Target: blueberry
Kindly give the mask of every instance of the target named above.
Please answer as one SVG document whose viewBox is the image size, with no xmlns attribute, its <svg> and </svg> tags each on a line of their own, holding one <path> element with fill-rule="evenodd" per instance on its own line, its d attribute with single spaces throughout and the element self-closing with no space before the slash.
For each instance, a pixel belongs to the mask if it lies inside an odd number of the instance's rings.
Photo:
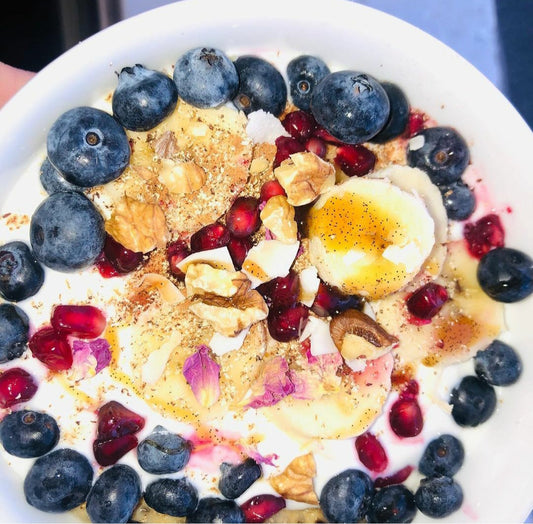
<svg viewBox="0 0 533 524">
<path fill-rule="evenodd" d="M 237 91 L 239 81 L 237 71 L 234 64 L 221 50 L 207 47 L 198 47 L 188 51 L 176 61 L 173 77 L 181 98 L 193 106 L 202 108 L 217 107 L 231 100 Z"/>
<path fill-rule="evenodd" d="M 432 440 L 426 447 L 419 463 L 419 471 L 424 475 L 429 477 L 434 476 L 443 475 L 451 477 L 461 468 L 464 460 L 464 449 L 460 440 L 453 436 L 448 434 L 444 434 Z"/>
<path fill-rule="evenodd" d="M 247 458 L 244 462 L 237 464 L 222 463 L 220 467 L 221 471 L 221 475 L 218 486 L 220 491 L 223 496 L 229 499 L 235 499 L 245 492 L 262 474 L 261 466 L 251 458 Z"/>
<path fill-rule="evenodd" d="M 458 510 L 461 506 L 463 501 L 463 494 L 461 486 L 452 478 L 444 476 L 422 479 L 418 489 L 415 494 L 415 501 L 419 510 L 426 515 L 432 518 L 443 518 Z"/>
<path fill-rule="evenodd" d="M 9 413 L 0 423 L 0 439 L 5 450 L 12 455 L 23 458 L 34 458 L 39 457 L 47 453 L 55 447 L 59 439 L 59 429 L 55 419 L 46 414 L 27 410 L 22 410 Z"/>
<path fill-rule="evenodd" d="M 22 355 L 26 348 L 29 337 L 29 320 L 24 311 L 17 306 L 5 303 L 0 305 L 0 363 L 4 363 L 19 357 Z"/>
<path fill-rule="evenodd" d="M 512 347 L 505 343 L 495 339 L 488 347 L 483 350 L 478 352 L 474 358 L 475 371 L 477 375 L 491 385 L 500 386 L 507 386 L 515 383 L 520 377 L 522 370 L 522 363 L 517 353 Z"/>
<path fill-rule="evenodd" d="M 32 253 L 28 245 L 20 241 L 14 241 L 0 246 L 0 294 L 5 300 L 14 301 L 20 301 L 35 295 L 40 289 L 44 281 L 44 270 Z"/>
<path fill-rule="evenodd" d="M 426 172 L 435 185 L 446 185 L 459 180 L 469 162 L 469 151 L 465 140 L 454 129 L 447 127 L 431 127 L 421 131 L 410 140 L 407 155 L 408 164 L 413 167 L 417 167 Z"/>
<path fill-rule="evenodd" d="M 388 97 L 390 105 L 390 112 L 389 117 L 385 125 L 381 131 L 371 139 L 372 142 L 381 144 L 391 140 L 402 134 L 405 130 L 408 122 L 410 106 L 405 94 L 396 84 L 388 82 L 382 82 L 381 85 L 385 91 Z"/>
<path fill-rule="evenodd" d="M 198 494 L 196 489 L 191 485 L 187 479 L 183 478 L 177 479 L 163 478 L 155 481 L 148 485 L 144 494 L 144 499 L 147 505 L 160 513 L 178 517 L 190 515 L 196 508 L 198 504 Z"/>
<path fill-rule="evenodd" d="M 171 78 L 160 72 L 148 69 L 138 64 L 132 67 L 124 67 L 119 74 L 117 87 L 113 93 L 112 102 L 113 115 L 123 127 L 135 131 L 146 131 L 152 129 L 164 120 L 174 109 L 177 103 L 178 93 L 176 85 Z"/>
<path fill-rule="evenodd" d="M 145 471 L 155 474 L 164 474 L 176 472 L 182 469 L 188 463 L 191 448 L 189 442 L 177 434 L 171 433 L 161 426 L 157 426 L 151 434 L 138 445 L 137 452 L 138 461 L 140 465 Z"/>
<path fill-rule="evenodd" d="M 52 164 L 48 158 L 46 158 L 41 165 L 40 170 L 40 180 L 43 187 L 48 194 L 64 191 L 81 191 L 82 188 L 65 180 L 65 179 L 61 174 Z"/>
<path fill-rule="evenodd" d="M 477 278 L 481 287 L 486 294 L 493 299 L 500 302 L 510 303 L 519 301 L 530 295 L 533 291 L 533 261 L 529 256 L 522 252 L 515 249 L 502 247 L 494 249 L 485 254 L 480 261 L 477 271 Z"/>
<path fill-rule="evenodd" d="M 469 187 L 460 180 L 447 185 L 439 186 L 443 198 L 443 202 L 448 218 L 452 220 L 462 221 L 470 217 L 474 210 L 476 205 L 475 195 Z"/>
<path fill-rule="evenodd" d="M 400 485 L 393 485 L 385 487 L 376 492 L 372 498 L 369 509 L 367 513 L 367 519 L 369 522 L 390 523 L 405 523 L 412 522 L 416 514 L 417 510 L 413 493 L 404 486 Z"/>
<path fill-rule="evenodd" d="M 32 216 L 30 227 L 30 240 L 36 258 L 46 266 L 59 271 L 72 271 L 86 267 L 92 264 L 103 250 L 105 238 L 104 221 L 100 214 L 90 200 L 80 193 L 72 192 L 60 192 L 49 196 L 37 209 Z"/>
<path fill-rule="evenodd" d="M 109 182 L 117 178 L 128 164 L 130 156 L 130 148 L 128 138 L 122 126 L 109 114 L 96 108 L 86 107 L 77 107 L 66 112 L 59 117 L 52 126 L 48 133 L 47 140 L 47 151 L 49 160 L 68 182 L 81 187 L 91 187 Z"/>
<path fill-rule="evenodd" d="M 84 502 L 91 487 L 93 476 L 93 469 L 85 456 L 72 449 L 65 448 L 53 451 L 37 459 L 26 476 L 24 482 L 24 491 L 27 502 L 39 510 L 47 512 L 64 512 L 74 509 Z"/>
<path fill-rule="evenodd" d="M 92 522 L 128 522 L 130 517 L 141 498 L 141 482 L 138 474 L 131 467 L 122 464 L 118 464 L 104 471 L 97 479 L 89 493 L 87 499 L 86 510 Z"/>
<path fill-rule="evenodd" d="M 491 416 L 495 409 L 496 405 L 496 395 L 492 386 L 475 376 L 466 376 L 461 381 L 459 385 L 452 390 L 449 402 L 452 406 L 452 416 L 457 424 L 463 426 L 474 427 L 486 421 Z"/>
<path fill-rule="evenodd" d="M 233 102 L 237 109 L 241 110 L 247 115 L 252 112 L 259 110 L 263 110 L 277 116 L 281 114 L 285 108 L 287 99 L 287 90 L 285 82 L 279 71 L 272 65 L 268 62 L 258 57 L 252 56 L 241 56 L 235 61 L 235 65 L 239 78 L 239 83 L 237 92 L 233 99 Z"/>
<path fill-rule="evenodd" d="M 365 73 L 353 71 L 342 71 L 329 74 L 318 84 L 314 91 L 311 102 L 311 110 L 317 122 L 336 138 L 348 144 L 357 144 L 367 141 L 376 135 L 384 126 L 389 118 L 390 104 L 386 92 L 376 79 Z"/>
<path fill-rule="evenodd" d="M 241 509 L 233 500 L 229 500 L 213 497 L 207 497 L 200 500 L 195 511 L 187 517 L 186 522 L 191 523 L 243 523 L 245 520 L 244 515 Z"/>
<path fill-rule="evenodd" d="M 310 111 L 311 97 L 317 84 L 326 76 L 331 72 L 324 61 L 317 57 L 308 55 L 302 55 L 291 60 L 287 66 L 287 74 L 290 92 L 293 103 L 300 109 L 306 111 Z"/>
<path fill-rule="evenodd" d="M 372 496 L 372 482 L 369 476 L 365 473 L 361 471 L 353 469 L 348 469 L 333 477 L 326 483 L 322 490 L 320 497 L 320 506 L 328 521 L 335 522 L 359 522 L 365 515 Z"/>
</svg>

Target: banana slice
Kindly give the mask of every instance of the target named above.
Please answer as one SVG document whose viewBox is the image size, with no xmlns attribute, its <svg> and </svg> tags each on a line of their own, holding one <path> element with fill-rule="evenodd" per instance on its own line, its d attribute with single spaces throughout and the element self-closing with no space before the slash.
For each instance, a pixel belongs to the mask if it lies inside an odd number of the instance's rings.
<svg viewBox="0 0 533 524">
<path fill-rule="evenodd" d="M 310 211 L 308 219 L 311 261 L 317 268 L 322 279 L 350 294 L 358 294 L 373 299 L 384 297 L 401 289 L 417 275 L 433 249 L 435 242 L 435 223 L 424 202 L 418 195 L 403 190 L 386 179 L 368 178 L 352 178 L 322 195 Z"/>
</svg>

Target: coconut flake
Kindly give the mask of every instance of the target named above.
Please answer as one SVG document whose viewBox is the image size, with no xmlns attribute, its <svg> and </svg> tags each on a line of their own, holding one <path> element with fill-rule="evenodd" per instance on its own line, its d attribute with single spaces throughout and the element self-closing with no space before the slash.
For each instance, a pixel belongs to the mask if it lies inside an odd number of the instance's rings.
<svg viewBox="0 0 533 524">
<path fill-rule="evenodd" d="M 290 136 L 281 123 L 279 119 L 272 114 L 261 109 L 260 110 L 252 112 L 248 115 L 248 122 L 246 128 L 247 135 L 255 144 L 264 143 L 274 144 L 276 139 L 280 136 Z"/>
</svg>

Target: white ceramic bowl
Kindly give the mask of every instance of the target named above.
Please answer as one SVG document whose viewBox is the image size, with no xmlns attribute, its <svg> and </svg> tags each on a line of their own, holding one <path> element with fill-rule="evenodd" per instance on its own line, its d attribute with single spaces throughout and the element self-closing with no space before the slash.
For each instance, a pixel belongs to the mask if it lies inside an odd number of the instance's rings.
<svg viewBox="0 0 533 524">
<path fill-rule="evenodd" d="M 194 0 L 163 7 L 118 24 L 84 41 L 48 66 L 10 101 L 0 113 L 0 175 L 2 179 L 1 201 L 4 209 L 10 188 L 37 152 L 42 151 L 47 131 L 57 116 L 70 107 L 92 103 L 116 85 L 116 72 L 124 66 L 140 63 L 156 69 L 173 63 L 184 50 L 199 45 L 215 46 L 235 54 L 240 52 L 255 53 L 274 58 L 280 52 L 282 62 L 302 53 L 320 55 L 334 69 L 353 68 L 396 83 L 402 87 L 413 105 L 429 113 L 439 124 L 455 126 L 468 141 L 475 166 L 488 187 L 499 209 L 512 208 L 512 212 L 503 216 L 507 244 L 533 254 L 531 151 L 533 147 L 533 134 L 515 110 L 490 82 L 457 54 L 427 34 L 397 19 L 372 9 L 340 0 L 328 0 L 320 3 L 303 0 L 271 0 L 257 4 L 246 0 Z M 509 331 L 504 338 L 520 351 L 524 362 L 524 375 L 517 385 L 498 392 L 500 402 L 496 414 L 480 428 L 463 430 L 469 441 L 466 461 L 458 477 L 465 491 L 465 502 L 461 510 L 450 517 L 450 521 L 477 520 L 481 522 L 523 521 L 533 506 L 533 454 L 529 443 L 533 432 L 533 356 L 530 326 L 533 315 L 533 303 L 531 299 L 505 307 Z M 69 515 L 48 515 L 35 511 L 25 503 L 20 482 L 3 463 L 0 487 L 0 521 L 49 522 L 72 519 Z"/>
</svg>

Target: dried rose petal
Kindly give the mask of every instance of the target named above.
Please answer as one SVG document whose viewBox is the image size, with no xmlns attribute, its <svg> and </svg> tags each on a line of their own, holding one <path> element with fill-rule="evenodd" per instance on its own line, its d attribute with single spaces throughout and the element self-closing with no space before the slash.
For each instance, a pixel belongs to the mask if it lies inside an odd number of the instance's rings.
<svg viewBox="0 0 533 524">
<path fill-rule="evenodd" d="M 80 378 L 85 378 L 89 376 L 93 376 L 109 365 L 111 358 L 110 343 L 105 339 L 101 338 L 89 341 L 74 340 L 72 344 L 73 358 L 73 368 L 76 372 L 76 376 Z"/>
<path fill-rule="evenodd" d="M 286 360 L 282 357 L 277 356 L 269 360 L 264 364 L 261 376 L 252 386 L 253 396 L 247 406 L 255 409 L 276 404 L 284 397 L 294 392 L 295 387 L 290 378 L 290 371 Z"/>
<path fill-rule="evenodd" d="M 208 407 L 214 404 L 218 399 L 220 395 L 219 375 L 220 367 L 209 355 L 209 349 L 206 345 L 201 345 L 196 352 L 185 360 L 183 368 L 183 373 L 194 394 L 197 401 L 203 406 Z"/>
</svg>

